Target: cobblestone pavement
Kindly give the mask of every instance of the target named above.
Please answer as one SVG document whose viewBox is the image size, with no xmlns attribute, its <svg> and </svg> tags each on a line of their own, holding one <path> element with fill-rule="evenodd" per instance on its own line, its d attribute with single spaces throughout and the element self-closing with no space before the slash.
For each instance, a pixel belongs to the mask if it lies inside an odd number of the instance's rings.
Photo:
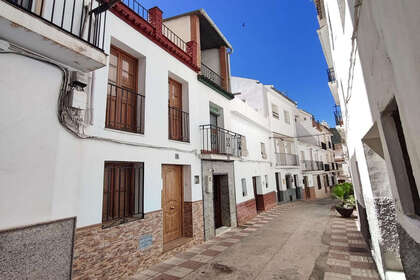
<svg viewBox="0 0 420 280">
<path fill-rule="evenodd" d="M 327 203 L 306 202 L 302 201 L 279 205 L 272 209 L 257 216 L 243 227 L 234 229 L 221 235 L 214 239 L 192 248 L 133 276 L 128 279 L 157 280 L 196 279 L 259 279 L 292 280 L 309 279 L 313 280 L 368 279 L 379 279 L 368 249 L 360 233 L 356 227 L 355 219 L 343 219 L 329 210 L 332 204 L 330 199 Z M 263 242 L 260 249 L 258 242 Z M 324 219 L 316 218 L 323 215 Z M 300 245 L 298 240 L 304 240 Z"/>
</svg>

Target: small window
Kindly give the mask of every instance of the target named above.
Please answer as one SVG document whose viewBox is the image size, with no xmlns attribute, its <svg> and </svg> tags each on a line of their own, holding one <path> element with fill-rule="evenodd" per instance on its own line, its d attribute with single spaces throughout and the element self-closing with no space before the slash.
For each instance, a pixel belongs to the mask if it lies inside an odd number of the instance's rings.
<svg viewBox="0 0 420 280">
<path fill-rule="evenodd" d="M 136 219 L 140 219 L 144 217 L 143 212 L 143 195 L 144 191 L 143 184 L 143 163 L 121 162 L 105 162 L 104 178 L 103 197 L 102 222 L 104 228 L 128 222 Z"/>
<path fill-rule="evenodd" d="M 246 179 L 244 178 L 241 179 L 242 189 L 242 193 L 243 197 L 247 196 L 247 190 Z"/>
<path fill-rule="evenodd" d="M 267 189 L 269 187 L 268 180 L 268 175 L 265 175 L 265 183 Z"/>
<path fill-rule="evenodd" d="M 284 113 L 284 119 L 285 123 L 290 124 L 290 116 L 289 112 L 285 110 Z"/>
<path fill-rule="evenodd" d="M 279 119 L 279 114 L 278 107 L 274 104 L 272 104 L 272 114 L 273 118 L 278 119 Z"/>
<path fill-rule="evenodd" d="M 267 157 L 265 145 L 266 144 L 262 142 L 260 143 L 261 147 L 261 154 L 263 159 L 266 159 Z"/>
</svg>

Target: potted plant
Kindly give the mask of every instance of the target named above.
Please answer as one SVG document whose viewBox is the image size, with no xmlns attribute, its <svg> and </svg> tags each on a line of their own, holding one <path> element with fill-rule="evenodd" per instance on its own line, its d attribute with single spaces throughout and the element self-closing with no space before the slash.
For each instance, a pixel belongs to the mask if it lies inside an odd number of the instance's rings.
<svg viewBox="0 0 420 280">
<path fill-rule="evenodd" d="M 334 187 L 332 191 L 332 195 L 339 200 L 339 202 L 335 207 L 338 213 L 340 213 L 342 217 L 347 218 L 351 217 L 352 214 L 355 208 L 355 199 L 353 189 L 353 187 L 351 183 L 344 183 L 334 186 Z"/>
</svg>

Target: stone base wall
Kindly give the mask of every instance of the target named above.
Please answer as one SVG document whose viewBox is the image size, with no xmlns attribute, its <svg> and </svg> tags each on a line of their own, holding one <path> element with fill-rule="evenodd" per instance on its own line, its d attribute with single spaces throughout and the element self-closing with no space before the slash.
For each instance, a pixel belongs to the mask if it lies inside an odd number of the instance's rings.
<svg viewBox="0 0 420 280">
<path fill-rule="evenodd" d="M 260 211 L 266 211 L 272 208 L 277 204 L 276 193 L 275 191 L 262 195 L 257 195 L 257 210 Z"/>
<path fill-rule="evenodd" d="M 256 203 L 255 199 L 252 199 L 241 203 L 236 206 L 237 208 L 237 213 L 238 225 L 242 225 L 256 216 L 257 216 Z"/>
<path fill-rule="evenodd" d="M 291 188 L 286 190 L 280 191 L 279 196 L 279 202 L 284 202 L 295 201 L 296 199 L 296 190 L 293 188 Z"/>
<path fill-rule="evenodd" d="M 190 247 L 203 242 L 204 237 L 203 228 L 203 205 L 202 201 L 184 203 L 184 213 L 188 212 L 184 217 L 184 237 L 191 237 L 191 240 L 171 251 L 163 252 L 163 216 L 161 210 L 145 214 L 144 219 L 138 220 L 104 229 L 101 224 L 82 228 L 76 230 L 73 264 L 73 279 L 120 279 L 128 277 Z M 151 241 L 150 245 L 146 240 Z"/>
<path fill-rule="evenodd" d="M 195 202 L 191 202 L 192 208 L 192 215 L 193 219 L 192 226 L 193 234 L 192 236 L 195 241 L 204 241 L 204 231 L 203 210 L 203 201 L 197 201 Z"/>
<path fill-rule="evenodd" d="M 73 217 L 64 219 L 10 229 L 0 231 L 0 279 L 71 279 L 72 258 L 75 222 L 77 220 Z"/>
<path fill-rule="evenodd" d="M 400 244 L 400 253 L 401 259 L 405 274 L 407 280 L 414 280 L 419 279 L 420 271 L 420 243 L 417 243 L 405 230 L 399 223 L 398 225 L 398 229 Z"/>
<path fill-rule="evenodd" d="M 357 203 L 357 207 L 361 232 L 365 240 L 369 247 L 369 248 L 373 247 L 371 245 L 371 238 L 367 216 L 366 210 L 358 201 Z"/>
<path fill-rule="evenodd" d="M 313 187 L 305 187 L 304 191 L 303 192 L 303 199 L 308 200 L 314 199 L 316 198 L 315 193 L 315 188 Z"/>
<path fill-rule="evenodd" d="M 300 200 L 303 199 L 303 194 L 304 196 L 303 192 L 304 194 L 304 189 L 300 187 L 297 187 L 296 190 L 296 199 Z"/>
<path fill-rule="evenodd" d="M 322 198 L 326 198 L 331 196 L 330 187 L 326 186 L 328 187 L 323 186 L 321 189 L 318 189 L 318 187 L 314 187 L 315 194 L 315 198 L 319 199 Z"/>
</svg>

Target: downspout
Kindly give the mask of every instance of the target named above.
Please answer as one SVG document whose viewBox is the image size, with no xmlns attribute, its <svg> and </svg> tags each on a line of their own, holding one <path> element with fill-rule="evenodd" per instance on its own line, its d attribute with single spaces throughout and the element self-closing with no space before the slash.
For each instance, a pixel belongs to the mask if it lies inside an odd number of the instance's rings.
<svg viewBox="0 0 420 280">
<path fill-rule="evenodd" d="M 227 67 L 229 72 L 228 73 L 228 91 L 231 92 L 231 76 L 230 59 L 230 54 L 234 53 L 232 48 L 228 48 L 227 55 L 228 55 L 227 58 Z"/>
</svg>

